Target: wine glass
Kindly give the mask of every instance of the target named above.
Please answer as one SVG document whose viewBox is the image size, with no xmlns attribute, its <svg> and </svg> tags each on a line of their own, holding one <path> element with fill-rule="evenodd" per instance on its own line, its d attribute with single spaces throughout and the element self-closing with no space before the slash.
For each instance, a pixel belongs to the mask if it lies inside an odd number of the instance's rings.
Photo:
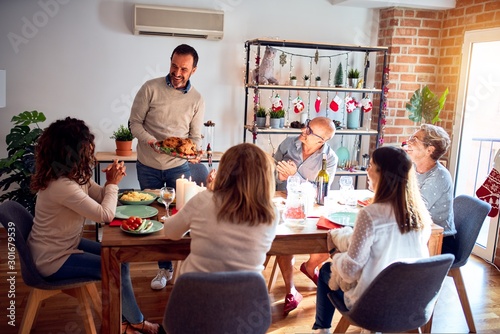
<svg viewBox="0 0 500 334">
<path fill-rule="evenodd" d="M 160 197 L 162 200 L 166 208 L 166 212 L 164 216 L 160 218 L 164 220 L 170 217 L 169 212 L 169 206 L 173 201 L 175 198 L 175 188 L 171 187 L 162 187 L 160 191 Z"/>
</svg>

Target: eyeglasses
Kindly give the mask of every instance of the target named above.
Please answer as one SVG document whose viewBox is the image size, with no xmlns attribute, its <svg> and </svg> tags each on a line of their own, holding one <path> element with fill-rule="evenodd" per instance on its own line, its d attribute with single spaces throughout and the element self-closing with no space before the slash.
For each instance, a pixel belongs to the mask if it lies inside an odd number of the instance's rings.
<svg viewBox="0 0 500 334">
<path fill-rule="evenodd" d="M 322 137 L 314 133 L 310 126 L 309 127 L 310 119 L 307 119 L 306 121 L 304 131 L 305 129 L 305 133 L 307 136 L 312 135 L 320 139 L 324 142 L 325 142 L 325 139 Z"/>
<path fill-rule="evenodd" d="M 431 145 L 429 143 L 424 141 L 413 135 L 408 138 L 407 143 L 414 144 L 418 141 L 419 142 L 426 146 L 427 146 Z"/>
</svg>

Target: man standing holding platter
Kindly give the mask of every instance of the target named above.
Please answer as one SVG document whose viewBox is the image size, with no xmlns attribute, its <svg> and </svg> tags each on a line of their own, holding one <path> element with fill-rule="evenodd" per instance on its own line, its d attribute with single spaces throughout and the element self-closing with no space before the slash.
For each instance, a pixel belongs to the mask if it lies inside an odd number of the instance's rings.
<svg viewBox="0 0 500 334">
<path fill-rule="evenodd" d="M 197 147 L 201 147 L 201 137 L 205 106 L 205 102 L 201 95 L 191 84 L 190 77 L 197 70 L 198 54 L 194 48 L 185 44 L 181 44 L 172 51 L 169 74 L 165 77 L 156 78 L 148 81 L 139 89 L 132 106 L 129 121 L 130 128 L 134 136 L 138 139 L 136 164 L 138 179 L 141 189 L 159 189 L 165 186 L 170 187 L 175 187 L 175 181 L 183 175 L 187 178 L 191 175 L 188 163 L 200 163 L 201 156 L 197 156 L 191 160 L 181 157 L 168 155 L 152 148 L 157 142 L 173 137 L 190 138 Z M 151 288 L 157 290 L 163 289 L 173 275 L 172 261 L 160 262 L 158 273 L 151 283 Z"/>
</svg>

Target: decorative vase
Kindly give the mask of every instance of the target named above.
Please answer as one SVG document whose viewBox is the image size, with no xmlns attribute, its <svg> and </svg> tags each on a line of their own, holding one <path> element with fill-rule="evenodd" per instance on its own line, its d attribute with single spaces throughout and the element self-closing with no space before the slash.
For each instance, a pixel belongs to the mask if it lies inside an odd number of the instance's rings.
<svg viewBox="0 0 500 334">
<path fill-rule="evenodd" d="M 256 117 L 256 126 L 259 127 L 265 127 L 266 123 L 266 117 Z"/>
<path fill-rule="evenodd" d="M 290 82 L 291 86 L 296 86 L 297 82 L 297 80 L 295 79 L 291 79 Z"/>
<path fill-rule="evenodd" d="M 304 112 L 300 113 L 300 122 L 303 124 L 305 124 L 307 119 L 308 119 L 308 113 L 303 111 Z"/>
<path fill-rule="evenodd" d="M 358 83 L 358 79 L 356 78 L 348 78 L 349 86 L 349 87 L 354 88 L 356 88 Z"/>
<path fill-rule="evenodd" d="M 321 80 L 317 80 L 316 82 L 316 86 L 319 87 L 321 86 Z"/>
<path fill-rule="evenodd" d="M 270 127 L 275 129 L 280 128 L 280 118 L 271 118 L 270 121 Z"/>
<path fill-rule="evenodd" d="M 304 86 L 310 86 L 310 80 L 304 80 Z"/>
<path fill-rule="evenodd" d="M 347 128 L 350 129 L 358 129 L 360 126 L 360 108 L 355 108 L 352 113 L 347 113 Z"/>
<path fill-rule="evenodd" d="M 130 156 L 132 153 L 132 141 L 115 141 L 116 145 L 116 155 L 121 156 Z"/>
<path fill-rule="evenodd" d="M 283 117 L 278 119 L 280 120 L 280 124 L 279 127 L 282 128 L 284 128 L 285 118 Z"/>
</svg>

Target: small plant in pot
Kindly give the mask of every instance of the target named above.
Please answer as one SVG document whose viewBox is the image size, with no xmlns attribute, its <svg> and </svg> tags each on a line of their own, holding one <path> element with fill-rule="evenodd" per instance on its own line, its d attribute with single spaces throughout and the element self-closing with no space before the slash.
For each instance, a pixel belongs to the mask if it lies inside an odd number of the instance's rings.
<svg viewBox="0 0 500 334">
<path fill-rule="evenodd" d="M 272 109 L 269 113 L 270 117 L 270 124 L 271 128 L 279 128 L 281 127 L 280 123 L 282 118 L 283 120 L 286 112 L 282 109 L 279 109 L 274 111 Z"/>
<path fill-rule="evenodd" d="M 351 68 L 348 73 L 349 86 L 352 88 L 356 88 L 357 84 L 359 79 L 360 73 L 357 69 Z"/>
<path fill-rule="evenodd" d="M 304 75 L 303 77 L 304 81 L 304 86 L 309 86 L 310 82 L 310 77 L 308 75 Z"/>
<path fill-rule="evenodd" d="M 132 141 L 134 137 L 132 133 L 129 128 L 124 126 L 125 125 L 120 125 L 118 129 L 114 131 L 112 136 L 109 138 L 115 139 L 116 147 L 116 154 L 120 156 L 130 156 L 132 153 Z"/>
<path fill-rule="evenodd" d="M 256 112 L 256 126 L 259 127 L 265 127 L 266 122 L 267 110 L 263 107 L 261 106 L 260 108 L 259 106 Z"/>
<path fill-rule="evenodd" d="M 290 76 L 290 83 L 292 86 L 296 86 L 297 82 L 297 77 L 295 76 Z"/>
<path fill-rule="evenodd" d="M 321 78 L 320 76 L 316 76 L 315 80 L 316 82 L 316 86 L 321 86 Z"/>
</svg>

